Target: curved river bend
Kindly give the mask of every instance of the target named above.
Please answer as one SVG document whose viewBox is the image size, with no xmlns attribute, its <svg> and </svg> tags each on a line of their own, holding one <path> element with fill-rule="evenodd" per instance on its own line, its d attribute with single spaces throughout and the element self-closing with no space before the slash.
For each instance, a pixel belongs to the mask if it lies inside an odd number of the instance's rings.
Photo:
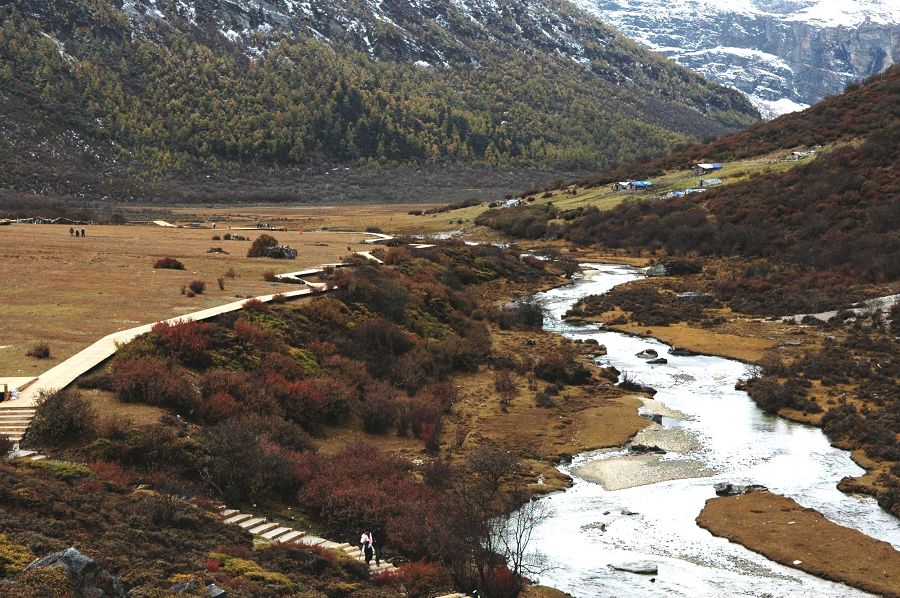
<svg viewBox="0 0 900 598">
<path fill-rule="evenodd" d="M 615 286 L 642 277 L 641 271 L 629 267 L 587 264 L 586 277 L 571 285 L 536 295 L 547 306 L 544 328 L 570 338 L 593 338 L 608 348 L 608 354 L 597 362 L 610 364 L 659 391 L 654 398 L 678 414 L 662 418 L 662 435 L 669 434 L 694 447 L 685 456 L 671 451 L 660 459 L 688 461 L 695 477 L 608 491 L 599 484 L 579 477 L 579 466 L 628 454 L 626 449 L 603 450 L 580 455 L 562 470 L 574 478 L 573 488 L 539 499 L 551 508 L 550 516 L 535 529 L 531 546 L 546 556 L 550 568 L 539 580 L 579 597 L 670 596 L 850 597 L 868 594 L 782 566 L 727 540 L 715 537 L 694 523 L 706 500 L 714 496 L 713 483 L 724 481 L 761 484 L 823 513 L 829 519 L 900 547 L 900 522 L 879 508 L 872 498 L 842 494 L 835 486 L 843 476 L 863 474 L 846 452 L 833 448 L 821 430 L 768 415 L 759 410 L 745 392 L 733 390 L 737 380 L 747 374 L 747 365 L 727 359 L 703 356 L 677 357 L 666 354 L 670 347 L 658 341 L 598 330 L 598 326 L 563 323 L 562 316 L 580 297 L 604 293 Z M 612 570 L 610 564 L 647 559 L 657 564 L 660 572 L 653 577 Z M 649 365 L 634 354 L 651 347 L 669 360 L 667 365 Z"/>
</svg>

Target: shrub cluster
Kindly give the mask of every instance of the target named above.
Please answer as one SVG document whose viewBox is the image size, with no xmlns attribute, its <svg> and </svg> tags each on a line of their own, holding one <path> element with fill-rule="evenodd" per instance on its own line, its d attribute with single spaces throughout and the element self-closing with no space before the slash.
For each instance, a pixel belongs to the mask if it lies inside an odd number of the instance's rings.
<svg viewBox="0 0 900 598">
<path fill-rule="evenodd" d="M 30 445 L 45 446 L 58 446 L 79 439 L 91 431 L 96 420 L 96 414 L 91 404 L 76 391 L 68 389 L 57 391 L 42 391 L 37 398 L 34 417 L 26 433 L 25 442 Z"/>
<path fill-rule="evenodd" d="M 279 243 L 277 239 L 271 235 L 267 234 L 262 234 L 254 240 L 247 254 L 248 257 L 266 257 L 266 249 L 270 247 L 276 247 Z"/>
<path fill-rule="evenodd" d="M 165 269 L 184 270 L 185 266 L 178 259 L 170 257 L 161 258 L 155 262 L 153 267 L 157 269 Z"/>
</svg>

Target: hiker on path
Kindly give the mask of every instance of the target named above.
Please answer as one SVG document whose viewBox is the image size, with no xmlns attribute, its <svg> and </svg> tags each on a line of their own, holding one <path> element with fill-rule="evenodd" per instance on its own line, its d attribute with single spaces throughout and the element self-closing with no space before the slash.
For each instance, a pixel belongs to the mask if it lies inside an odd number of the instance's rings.
<svg viewBox="0 0 900 598">
<path fill-rule="evenodd" d="M 384 536 L 383 529 L 379 527 L 375 527 L 375 533 L 372 537 L 372 541 L 376 566 L 380 565 L 383 554 L 384 544 Z"/>
<path fill-rule="evenodd" d="M 80 234 L 78 230 L 76 228 L 75 232 L 75 236 L 76 238 L 80 237 Z"/>
<path fill-rule="evenodd" d="M 74 236 L 74 233 L 75 231 L 73 227 L 70 227 L 69 232 L 70 236 Z"/>
<path fill-rule="evenodd" d="M 86 236 L 86 233 L 84 228 L 82 228 L 81 231 L 81 236 L 82 238 Z"/>
<path fill-rule="evenodd" d="M 367 566 L 369 565 L 373 555 L 373 539 L 372 535 L 370 531 L 366 531 L 361 535 L 360 542 L 361 548 L 364 554 L 365 560 Z"/>
</svg>

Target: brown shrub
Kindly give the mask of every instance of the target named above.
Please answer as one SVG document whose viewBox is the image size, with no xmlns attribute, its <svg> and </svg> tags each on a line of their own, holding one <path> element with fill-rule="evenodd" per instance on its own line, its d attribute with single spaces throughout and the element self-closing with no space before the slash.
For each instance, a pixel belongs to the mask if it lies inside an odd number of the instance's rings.
<svg viewBox="0 0 900 598">
<path fill-rule="evenodd" d="M 41 391 L 37 399 L 35 415 L 26 433 L 26 440 L 28 444 L 35 443 L 41 445 L 53 446 L 65 443 L 83 436 L 92 431 L 96 419 L 96 415 L 92 405 L 77 392 L 69 389 L 64 389 L 56 392 Z"/>
<path fill-rule="evenodd" d="M 206 285 L 205 281 L 199 280 L 194 280 L 189 283 L 188 287 L 193 293 L 197 294 L 201 294 L 205 291 Z"/>
<path fill-rule="evenodd" d="M 45 359 L 50 357 L 51 353 L 49 345 L 43 341 L 38 341 L 27 353 L 27 355 L 33 357 L 40 359 Z"/>
<path fill-rule="evenodd" d="M 272 236 L 267 234 L 262 234 L 254 240 L 247 254 L 247 257 L 264 257 L 266 248 L 279 246 L 278 240 Z"/>
<path fill-rule="evenodd" d="M 242 304 L 242 309 L 263 313 L 268 313 L 271 309 L 268 304 L 255 297 L 249 299 Z"/>
<path fill-rule="evenodd" d="M 165 257 L 160 259 L 155 262 L 153 267 L 157 269 L 163 269 L 184 270 L 185 268 L 182 262 L 174 258 L 170 257 Z"/>
<path fill-rule="evenodd" d="M 365 388 L 365 396 L 359 407 L 359 414 L 362 420 L 364 431 L 371 434 L 385 434 L 397 421 L 397 401 L 393 387 L 386 383 L 374 381 Z"/>
<path fill-rule="evenodd" d="M 265 271 L 262 275 L 264 281 L 269 282 L 277 282 L 278 280 L 275 272 L 270 270 L 269 271 Z"/>
</svg>

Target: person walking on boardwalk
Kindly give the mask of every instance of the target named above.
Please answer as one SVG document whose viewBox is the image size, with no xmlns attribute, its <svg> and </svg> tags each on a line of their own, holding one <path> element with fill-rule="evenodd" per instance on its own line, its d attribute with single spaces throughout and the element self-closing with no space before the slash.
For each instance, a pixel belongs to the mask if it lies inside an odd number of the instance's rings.
<svg viewBox="0 0 900 598">
<path fill-rule="evenodd" d="M 373 539 L 371 531 L 367 531 L 362 534 L 360 539 L 360 543 L 365 559 L 366 565 L 368 566 L 372 560 L 373 554 Z"/>
</svg>

